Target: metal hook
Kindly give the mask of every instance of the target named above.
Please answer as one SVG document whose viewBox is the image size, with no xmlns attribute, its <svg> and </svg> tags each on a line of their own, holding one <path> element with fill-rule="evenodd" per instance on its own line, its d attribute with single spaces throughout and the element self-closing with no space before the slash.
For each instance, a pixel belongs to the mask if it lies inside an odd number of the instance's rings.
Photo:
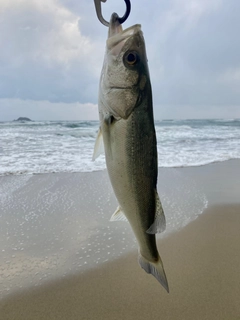
<svg viewBox="0 0 240 320">
<path fill-rule="evenodd" d="M 94 0 L 97 16 L 100 22 L 104 25 L 108 27 L 109 26 L 109 22 L 108 22 L 103 18 L 101 10 L 101 2 L 105 2 L 108 0 Z M 124 0 L 126 4 L 126 11 L 123 17 L 119 17 L 118 20 L 120 24 L 121 24 L 126 21 L 130 13 L 131 7 L 131 5 L 130 0 Z"/>
</svg>

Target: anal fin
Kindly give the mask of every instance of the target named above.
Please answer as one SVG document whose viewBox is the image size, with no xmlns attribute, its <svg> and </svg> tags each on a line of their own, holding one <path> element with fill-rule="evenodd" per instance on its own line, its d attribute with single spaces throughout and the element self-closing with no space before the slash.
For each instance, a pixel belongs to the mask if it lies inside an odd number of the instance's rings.
<svg viewBox="0 0 240 320">
<path fill-rule="evenodd" d="M 155 218 L 153 223 L 150 227 L 146 232 L 150 234 L 154 234 L 163 232 L 166 228 L 166 221 L 164 213 L 160 199 L 158 194 L 156 190 L 155 191 Z"/>
</svg>

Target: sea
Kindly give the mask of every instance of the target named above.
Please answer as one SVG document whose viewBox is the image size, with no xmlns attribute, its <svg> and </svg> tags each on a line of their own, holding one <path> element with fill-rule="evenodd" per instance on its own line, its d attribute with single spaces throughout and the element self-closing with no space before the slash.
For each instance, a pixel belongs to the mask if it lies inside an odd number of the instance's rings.
<svg viewBox="0 0 240 320">
<path fill-rule="evenodd" d="M 35 121 L 23 122 L 14 121 L 10 122 L 0 122 L 0 175 L 25 175 L 62 172 L 89 172 L 102 170 L 106 168 L 104 154 L 94 161 L 92 159 L 94 144 L 96 138 L 99 125 L 99 121 Z M 159 167 L 179 167 L 198 166 L 221 161 L 240 158 L 240 119 L 216 119 L 194 120 L 189 119 L 187 120 L 164 120 L 155 122 L 155 126 L 157 138 L 158 158 Z"/>
<path fill-rule="evenodd" d="M 122 256 L 127 252 L 137 252 L 138 245 L 128 222 L 109 222 L 110 218 L 118 205 L 106 175 L 104 154 L 92 162 L 92 156 L 99 125 L 99 121 L 44 121 L 22 122 L 0 122 L 0 243 L 0 298 L 24 288 L 41 285 L 49 280 L 65 277 L 72 273 L 80 273 Z M 240 119 L 223 120 L 219 119 L 209 120 L 164 120 L 155 122 L 158 149 L 159 179 L 158 190 L 167 221 L 166 231 L 157 237 L 164 237 L 182 228 L 199 216 L 208 205 L 209 199 L 204 189 L 186 173 L 193 166 L 200 166 L 211 163 L 240 158 Z M 88 179 L 89 174 L 84 173 L 96 171 L 95 175 L 96 179 Z"/>
</svg>

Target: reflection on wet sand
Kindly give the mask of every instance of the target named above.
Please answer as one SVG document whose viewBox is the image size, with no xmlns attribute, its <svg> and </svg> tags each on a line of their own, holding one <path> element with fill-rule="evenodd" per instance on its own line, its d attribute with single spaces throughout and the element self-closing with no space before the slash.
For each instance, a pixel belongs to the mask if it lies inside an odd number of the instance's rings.
<svg viewBox="0 0 240 320">
<path fill-rule="evenodd" d="M 117 203 L 113 193 L 105 170 L 91 173 L 76 173 L 46 174 L 30 176 L 10 176 L 0 177 L 0 241 L 1 245 L 0 266 L 0 296 L 3 297 L 22 288 L 41 285 L 47 281 L 68 276 L 69 274 L 80 273 L 122 256 L 133 249 L 136 253 L 137 245 L 128 222 L 109 222 L 110 217 L 117 207 Z M 162 237 L 176 230 L 181 228 L 194 219 L 203 211 L 209 201 L 216 202 L 216 190 L 233 180 L 236 175 L 236 167 L 239 162 L 234 161 L 195 168 L 160 168 L 158 189 L 164 208 L 167 220 L 167 230 Z M 234 190 L 237 190 L 240 179 L 234 179 L 236 189 L 232 188 L 231 194 L 226 191 L 221 191 L 221 200 L 224 201 L 223 194 L 227 194 L 229 199 L 233 202 Z M 221 175 L 217 176 L 218 172 L 227 172 L 228 179 L 224 176 L 225 182 L 221 181 Z M 216 186 L 210 188 L 211 184 Z"/>
</svg>

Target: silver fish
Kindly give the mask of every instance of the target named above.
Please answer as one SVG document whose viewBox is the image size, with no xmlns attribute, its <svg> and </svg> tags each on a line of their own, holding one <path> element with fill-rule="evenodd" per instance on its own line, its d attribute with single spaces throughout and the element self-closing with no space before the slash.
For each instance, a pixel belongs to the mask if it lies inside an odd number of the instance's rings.
<svg viewBox="0 0 240 320">
<path fill-rule="evenodd" d="M 94 149 L 93 161 L 103 151 L 105 151 L 106 164 L 111 183 L 119 206 L 112 216 L 111 221 L 128 219 L 139 245 L 139 263 L 146 272 L 152 274 L 163 286 L 169 292 L 168 283 L 160 256 L 157 249 L 155 233 L 164 231 L 166 226 L 165 218 L 161 203 L 156 189 L 158 169 L 156 138 L 153 115 L 151 86 L 149 74 L 144 40 L 140 25 L 135 25 L 124 30 L 119 23 L 117 14 L 113 14 L 111 18 L 106 46 L 106 51 L 99 86 L 99 110 L 100 126 Z"/>
</svg>

